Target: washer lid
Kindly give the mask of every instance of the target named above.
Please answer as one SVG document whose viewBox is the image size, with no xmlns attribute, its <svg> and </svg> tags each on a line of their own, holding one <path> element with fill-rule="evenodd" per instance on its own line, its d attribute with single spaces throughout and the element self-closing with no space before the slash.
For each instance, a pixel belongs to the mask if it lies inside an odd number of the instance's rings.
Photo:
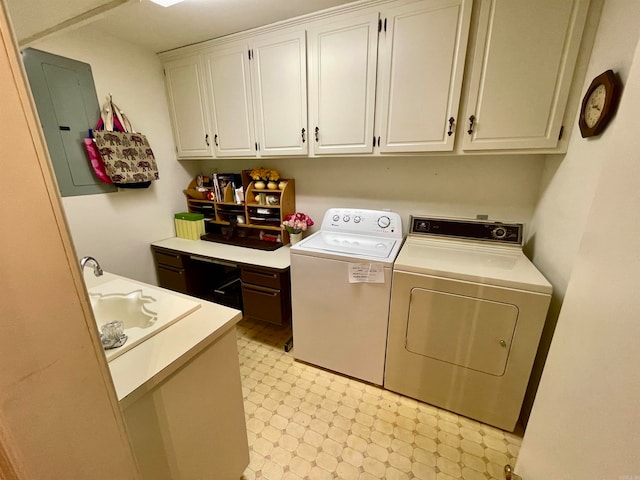
<svg viewBox="0 0 640 480">
<path fill-rule="evenodd" d="M 394 271 L 418 273 L 491 285 L 549 294 L 552 292 L 552 286 L 522 252 L 518 247 L 490 245 L 482 245 L 457 241 L 425 238 L 417 238 L 409 236 L 397 256 L 394 266 Z"/>
<path fill-rule="evenodd" d="M 310 236 L 297 244 L 291 247 L 291 253 L 302 253 L 304 252 L 334 255 L 349 257 L 354 257 L 359 260 L 384 261 L 392 262 L 397 253 L 399 244 L 398 240 L 392 239 L 360 235 L 319 231 Z"/>
</svg>

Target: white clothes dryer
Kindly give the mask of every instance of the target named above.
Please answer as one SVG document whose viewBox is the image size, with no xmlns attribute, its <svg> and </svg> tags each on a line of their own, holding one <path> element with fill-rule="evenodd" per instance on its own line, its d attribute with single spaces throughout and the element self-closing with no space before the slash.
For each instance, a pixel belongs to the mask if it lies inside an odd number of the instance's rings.
<svg viewBox="0 0 640 480">
<path fill-rule="evenodd" d="M 396 260 L 394 267 L 385 375 L 385 388 L 512 432 L 517 422 L 548 309 L 552 287 L 522 252 L 523 225 L 494 222 L 423 217 L 411 217 L 410 232 Z"/>
<path fill-rule="evenodd" d="M 383 384 L 393 261 L 401 247 L 403 238 L 401 218 L 397 213 L 380 210 L 333 208 L 326 211 L 320 230 L 290 248 L 291 270 L 293 355 L 297 359 L 378 385 Z"/>
</svg>

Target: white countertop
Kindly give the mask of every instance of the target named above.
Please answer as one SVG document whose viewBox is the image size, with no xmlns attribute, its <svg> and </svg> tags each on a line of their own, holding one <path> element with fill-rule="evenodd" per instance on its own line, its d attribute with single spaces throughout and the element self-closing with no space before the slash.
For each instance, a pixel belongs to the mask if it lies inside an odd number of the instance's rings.
<svg viewBox="0 0 640 480">
<path fill-rule="evenodd" d="M 152 388 L 220 337 L 231 330 L 242 318 L 242 312 L 225 306 L 197 299 L 201 303 L 201 307 L 108 363 L 118 399 L 124 408 L 145 392 Z M 90 269 L 85 269 L 84 279 L 88 289 L 106 282 L 123 277 L 105 272 L 103 276 L 95 277 Z M 194 300 L 194 297 L 167 290 L 172 295 Z M 144 283 L 126 279 L 144 286 L 149 286 Z"/>
<path fill-rule="evenodd" d="M 200 255 L 229 261 L 278 269 L 287 269 L 290 265 L 290 261 L 289 246 L 285 246 L 273 251 L 267 251 L 238 246 L 199 240 L 189 240 L 176 237 L 166 239 L 151 243 L 155 246 L 175 250 L 189 254 Z"/>
</svg>

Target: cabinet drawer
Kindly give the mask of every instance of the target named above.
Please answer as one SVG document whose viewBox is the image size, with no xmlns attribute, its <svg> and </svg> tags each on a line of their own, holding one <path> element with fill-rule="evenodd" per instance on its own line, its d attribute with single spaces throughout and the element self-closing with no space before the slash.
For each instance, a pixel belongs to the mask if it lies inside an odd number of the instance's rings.
<svg viewBox="0 0 640 480">
<path fill-rule="evenodd" d="M 242 284 L 242 295 L 245 315 L 276 324 L 282 325 L 284 321 L 283 316 L 281 296 L 280 291 L 251 285 Z"/>
<path fill-rule="evenodd" d="M 164 265 L 157 265 L 158 282 L 160 287 L 169 289 L 183 293 L 188 293 L 186 274 L 184 269 L 176 268 Z"/>
<path fill-rule="evenodd" d="M 243 283 L 261 286 L 280 290 L 282 287 L 282 280 L 281 275 L 278 271 L 263 269 L 265 270 L 248 268 L 244 267 L 241 272 L 241 276 Z"/>
<path fill-rule="evenodd" d="M 182 259 L 182 255 L 180 253 L 169 250 L 164 250 L 153 248 L 153 251 L 156 263 L 159 265 L 164 265 L 171 266 L 177 268 L 183 268 L 184 266 Z"/>
</svg>

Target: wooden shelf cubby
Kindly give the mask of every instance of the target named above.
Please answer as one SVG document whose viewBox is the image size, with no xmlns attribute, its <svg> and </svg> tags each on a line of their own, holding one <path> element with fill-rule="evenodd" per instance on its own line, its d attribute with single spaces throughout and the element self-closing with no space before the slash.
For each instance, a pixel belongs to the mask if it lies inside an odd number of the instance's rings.
<svg viewBox="0 0 640 480">
<path fill-rule="evenodd" d="M 193 178 L 185 192 L 188 212 L 201 213 L 205 215 L 205 225 L 207 233 L 220 233 L 229 237 L 254 237 L 259 240 L 262 231 L 281 236 L 282 245 L 289 244 L 289 234 L 280 227 L 287 215 L 295 213 L 295 179 L 281 179 L 278 183 L 283 189 L 257 189 L 245 170 L 242 174 L 245 200 L 242 204 L 234 202 L 234 197 L 231 185 L 225 186 L 223 194 L 223 201 L 210 200 L 206 199 L 206 192 L 197 192 L 196 187 L 196 180 Z M 234 226 L 234 230 L 230 234 L 224 227 Z"/>
</svg>

